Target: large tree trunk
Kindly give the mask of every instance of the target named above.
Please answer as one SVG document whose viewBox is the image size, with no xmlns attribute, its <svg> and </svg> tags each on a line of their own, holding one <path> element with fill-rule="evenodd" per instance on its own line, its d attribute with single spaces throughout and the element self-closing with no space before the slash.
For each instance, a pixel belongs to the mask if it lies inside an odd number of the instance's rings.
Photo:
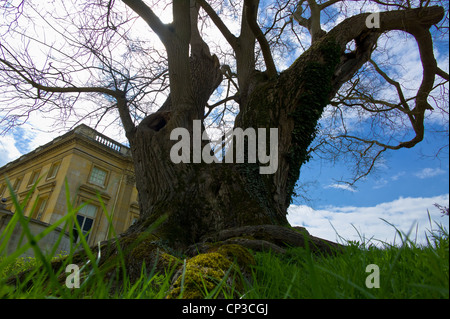
<svg viewBox="0 0 450 319">
<path fill-rule="evenodd" d="M 170 158 L 170 149 L 176 142 L 169 139 L 172 130 L 179 127 L 187 128 L 193 137 L 193 120 L 203 118 L 201 113 L 187 114 L 171 110 L 167 106 L 141 123 L 130 141 L 134 158 L 141 213 L 141 220 L 131 231 L 142 231 L 165 215 L 165 219 L 155 233 L 173 246 L 184 247 L 200 241 L 202 237 L 231 228 L 254 225 L 274 225 L 287 226 L 286 212 L 291 200 L 301 165 L 308 160 L 307 150 L 314 137 L 317 122 L 328 102 L 334 88 L 331 84 L 334 72 L 340 60 L 341 48 L 331 40 L 327 39 L 310 49 L 312 53 L 303 55 L 291 68 L 274 78 L 269 79 L 257 71 L 251 79 L 252 89 L 245 104 L 240 104 L 241 110 L 234 126 L 242 128 L 278 128 L 278 168 L 275 174 L 259 174 L 259 163 L 229 164 L 224 163 L 174 164 Z M 202 63 L 196 63 L 199 69 L 194 69 L 193 74 L 202 73 L 205 69 L 216 78 L 219 71 L 213 60 L 204 56 Z M 197 103 L 205 103 L 212 91 L 211 85 L 214 81 L 205 77 L 203 72 L 202 83 L 196 83 L 193 87 L 210 87 L 201 94 L 206 100 Z"/>
</svg>

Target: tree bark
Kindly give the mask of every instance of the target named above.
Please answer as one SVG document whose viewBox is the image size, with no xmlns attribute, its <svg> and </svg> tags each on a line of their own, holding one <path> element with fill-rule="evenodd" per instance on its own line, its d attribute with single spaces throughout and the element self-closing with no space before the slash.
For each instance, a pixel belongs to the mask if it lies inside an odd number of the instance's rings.
<svg viewBox="0 0 450 319">
<path fill-rule="evenodd" d="M 166 218 L 155 233 L 160 237 L 169 241 L 172 246 L 185 247 L 201 240 L 201 238 L 226 229 L 254 225 L 272 225 L 287 226 L 286 212 L 293 194 L 301 165 L 308 160 L 307 150 L 314 137 L 317 123 L 335 88 L 331 84 L 333 75 L 340 61 L 342 48 L 330 39 L 325 39 L 310 49 L 310 53 L 304 55 L 289 69 L 276 77 L 269 78 L 257 71 L 252 76 L 252 91 L 245 104 L 241 104 L 241 111 L 236 121 L 236 127 L 245 128 L 278 128 L 278 168 L 275 174 L 259 175 L 259 163 L 229 164 L 223 163 L 173 164 L 170 159 L 170 150 L 175 142 L 169 140 L 170 131 L 178 127 L 186 127 L 193 134 L 192 120 L 200 117 L 199 113 L 189 117 L 177 115 L 174 111 L 158 112 L 140 124 L 130 142 L 135 163 L 136 178 L 141 208 L 141 222 L 131 231 L 142 231 L 163 216 Z M 197 97 L 203 96 L 207 99 L 212 92 L 203 86 L 195 84 Z M 205 60 L 196 72 L 203 73 L 205 67 L 210 70 L 211 64 Z"/>
</svg>

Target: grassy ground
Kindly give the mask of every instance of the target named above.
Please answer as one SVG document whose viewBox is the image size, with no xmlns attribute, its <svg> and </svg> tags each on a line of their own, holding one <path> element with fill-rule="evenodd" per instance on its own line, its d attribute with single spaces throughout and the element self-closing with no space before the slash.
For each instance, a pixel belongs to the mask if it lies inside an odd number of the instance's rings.
<svg viewBox="0 0 450 319">
<path fill-rule="evenodd" d="M 256 265 L 252 267 L 252 278 L 247 281 L 242 293 L 236 293 L 232 296 L 249 299 L 324 298 L 449 298 L 449 249 L 448 232 L 440 232 L 433 233 L 427 246 L 419 246 L 407 241 L 399 247 L 386 245 L 382 248 L 358 243 L 350 243 L 349 248 L 345 253 L 334 257 L 314 256 L 307 249 L 295 248 L 289 249 L 286 255 L 282 256 L 268 252 L 255 254 Z M 9 261 L 0 260 L 0 298 L 47 298 L 51 297 L 70 298 L 164 298 L 171 284 L 165 275 L 159 274 L 142 275 L 141 279 L 134 285 L 126 284 L 123 288 L 112 293 L 110 285 L 94 272 L 83 278 L 80 289 L 68 289 L 62 280 L 51 279 L 50 284 L 44 282 L 46 272 L 45 267 L 36 267 L 41 264 L 36 258 L 17 258 Z M 5 278 L 24 269 L 33 269 L 17 289 L 5 285 Z M 217 296 L 219 292 L 205 292 L 205 299 Z M 54 276 L 69 276 L 71 272 L 65 273 L 65 267 Z M 33 282 L 31 288 L 25 282 Z"/>
<path fill-rule="evenodd" d="M 448 230 L 440 225 L 433 225 L 435 229 L 429 232 L 427 245 L 421 246 L 409 240 L 404 234 L 400 234 L 403 241 L 397 245 L 382 244 L 374 245 L 368 241 L 345 243 L 349 246 L 346 251 L 333 257 L 312 255 L 307 248 L 292 248 L 283 256 L 270 253 L 255 253 L 256 265 L 252 266 L 250 275 L 244 281 L 244 287 L 238 291 L 233 287 L 227 287 L 224 279 L 213 291 L 205 291 L 205 298 L 214 298 L 218 296 L 229 298 L 258 299 L 337 298 L 365 299 L 370 298 L 449 298 L 449 245 Z M 9 257 L 0 257 L 0 293 L 0 298 L 105 298 L 138 299 L 142 298 L 163 299 L 171 287 L 170 274 L 162 274 L 143 270 L 141 278 L 133 285 L 125 279 L 125 284 L 119 289 L 113 289 L 111 280 L 106 280 L 96 265 L 99 257 L 92 253 L 82 235 L 80 244 L 87 252 L 90 265 L 89 270 L 81 268 L 80 288 L 69 288 L 70 284 L 76 282 L 73 271 L 67 268 L 71 263 L 71 257 L 65 258 L 58 270 L 52 270 L 51 265 L 52 258 L 44 255 L 34 243 L 45 233 L 35 237 L 24 231 L 30 242 Z M 21 212 L 21 205 L 16 202 L 16 213 L 9 228 L 0 235 L 0 243 L 8 241 L 9 230 L 18 222 L 27 230 L 27 223 Z M 6 284 L 6 279 L 27 269 L 30 270 L 15 287 Z M 69 221 L 76 221 L 75 215 L 79 208 L 72 208 L 68 200 L 68 213 L 67 220 L 62 220 L 59 225 L 72 225 Z M 32 247 L 35 252 L 36 258 L 21 258 L 20 254 L 26 249 Z M 0 256 L 5 248 L 5 244 L 0 244 Z"/>
<path fill-rule="evenodd" d="M 354 299 L 367 298 L 449 298 L 449 251 L 448 234 L 437 238 L 426 247 L 419 247 L 410 242 L 400 247 L 392 246 L 386 246 L 382 248 L 368 247 L 352 244 L 346 253 L 335 257 L 321 257 L 313 256 L 303 249 L 291 249 L 287 255 L 281 258 L 269 253 L 256 254 L 257 264 L 254 270 L 254 281 L 249 287 L 246 298 L 350 298 Z"/>
</svg>

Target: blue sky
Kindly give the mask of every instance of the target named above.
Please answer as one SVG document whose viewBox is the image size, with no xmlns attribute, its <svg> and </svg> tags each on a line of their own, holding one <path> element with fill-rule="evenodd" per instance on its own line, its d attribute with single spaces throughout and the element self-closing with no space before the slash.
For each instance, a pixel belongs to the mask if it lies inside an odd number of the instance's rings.
<svg viewBox="0 0 450 319">
<path fill-rule="evenodd" d="M 334 166 L 328 162 L 312 161 L 302 169 L 301 175 L 302 181 L 308 185 L 306 196 L 310 199 L 306 201 L 301 198 L 294 201 L 289 210 L 288 219 L 292 224 L 306 227 L 313 235 L 331 240 L 339 240 L 341 236 L 349 240 L 360 240 L 361 235 L 376 242 L 380 241 L 401 244 L 396 229 L 382 220 L 383 219 L 394 225 L 403 233 L 409 233 L 412 227 L 411 239 L 422 244 L 426 242 L 426 235 L 431 228 L 436 229 L 436 223 L 443 224 L 448 230 L 449 219 L 441 214 L 434 204 L 449 206 L 449 170 L 448 157 L 444 156 L 440 158 L 436 157 L 436 147 L 438 143 L 432 143 L 425 141 L 411 149 L 390 152 L 386 160 L 376 173 L 357 183 L 355 188 L 337 188 L 336 181 L 347 169 L 344 163 L 338 163 Z M 430 226 L 428 212 L 433 222 Z"/>
<path fill-rule="evenodd" d="M 365 237 L 392 243 L 400 243 L 396 229 L 382 220 L 387 220 L 404 233 L 408 233 L 412 227 L 416 227 L 411 235 L 419 243 L 426 243 L 426 232 L 431 228 L 428 213 L 433 221 L 443 224 L 448 229 L 449 219 L 441 214 L 434 204 L 438 204 L 449 207 L 448 117 L 440 123 L 430 120 L 426 121 L 426 131 L 424 140 L 413 148 L 386 152 L 383 160 L 376 165 L 376 170 L 365 178 L 357 182 L 353 188 L 338 182 L 339 180 L 349 178 L 352 163 L 341 161 L 334 163 L 325 160 L 313 159 L 302 167 L 300 182 L 306 185 L 306 199 L 296 198 L 289 211 L 288 219 L 292 224 L 306 227 L 314 235 L 336 241 L 341 237 L 352 240 L 358 240 L 362 233 Z M 436 131 L 447 132 L 443 134 Z"/>
<path fill-rule="evenodd" d="M 425 141 L 411 149 L 404 149 L 396 151 L 391 151 L 387 154 L 386 159 L 375 172 L 362 181 L 357 182 L 354 188 L 347 187 L 339 188 L 337 180 L 349 170 L 344 163 L 338 163 L 334 166 L 328 161 L 312 161 L 304 166 L 301 172 L 302 183 L 314 182 L 309 189 L 311 198 L 309 204 L 314 208 L 321 208 L 327 205 L 334 205 L 341 206 L 352 205 L 363 206 L 379 204 L 380 200 L 387 201 L 395 200 L 401 196 L 408 197 L 415 197 L 424 196 L 429 197 L 449 193 L 449 165 L 447 156 L 436 157 L 436 151 L 438 144 Z M 327 199 L 327 203 L 323 204 L 323 198 Z"/>
</svg>

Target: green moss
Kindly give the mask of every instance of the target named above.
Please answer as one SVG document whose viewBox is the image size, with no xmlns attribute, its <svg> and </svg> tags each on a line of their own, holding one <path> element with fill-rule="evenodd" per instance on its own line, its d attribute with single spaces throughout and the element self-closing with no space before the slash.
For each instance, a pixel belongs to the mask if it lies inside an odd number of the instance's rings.
<svg viewBox="0 0 450 319">
<path fill-rule="evenodd" d="M 211 249 L 210 248 L 210 252 L 216 252 L 222 255 L 230 260 L 234 260 L 239 265 L 242 270 L 247 271 L 249 270 L 250 266 L 255 264 L 255 260 L 252 254 L 244 247 L 240 245 L 234 244 L 227 244 L 215 247 Z"/>
<path fill-rule="evenodd" d="M 133 281 L 140 277 L 144 264 L 148 273 L 152 270 L 154 270 L 159 273 L 167 273 L 171 270 L 180 265 L 183 261 L 168 253 L 154 235 L 145 235 L 145 237 L 141 237 L 136 235 L 130 235 L 122 244 L 122 248 L 126 256 L 127 269 L 130 280 Z"/>
<path fill-rule="evenodd" d="M 179 266 L 183 264 L 182 260 L 174 256 L 167 253 L 162 253 L 160 257 L 160 265 L 162 265 L 166 271 Z"/>
<path fill-rule="evenodd" d="M 180 298 L 193 299 L 204 298 L 207 294 L 212 292 L 220 282 L 222 284 L 221 289 L 231 289 L 235 292 L 241 290 L 243 286 L 242 278 L 241 274 L 248 274 L 250 270 L 250 266 L 256 264 L 254 257 L 245 247 L 235 244 L 214 244 L 209 248 L 207 253 L 200 254 L 186 261 L 186 266 L 178 271 L 178 277 L 172 287 L 172 289 L 167 297 L 170 298 Z M 224 278 L 227 273 L 228 277 Z"/>
<path fill-rule="evenodd" d="M 172 289 L 167 297 L 168 299 L 177 298 L 181 296 L 186 299 L 199 299 L 204 298 L 205 294 L 212 291 L 220 281 L 222 281 L 226 273 L 232 266 L 232 262 L 219 253 L 211 252 L 213 253 L 201 254 L 190 259 L 186 262 L 186 266 L 184 270 L 184 279 L 182 274 L 180 275 L 175 282 Z"/>
<path fill-rule="evenodd" d="M 211 252 L 213 253 L 201 254 L 200 254 L 190 259 L 189 264 L 190 266 L 199 267 L 213 268 L 221 271 L 218 272 L 224 272 L 229 269 L 231 265 L 231 261 L 228 260 L 224 255 L 217 253 Z"/>
</svg>

